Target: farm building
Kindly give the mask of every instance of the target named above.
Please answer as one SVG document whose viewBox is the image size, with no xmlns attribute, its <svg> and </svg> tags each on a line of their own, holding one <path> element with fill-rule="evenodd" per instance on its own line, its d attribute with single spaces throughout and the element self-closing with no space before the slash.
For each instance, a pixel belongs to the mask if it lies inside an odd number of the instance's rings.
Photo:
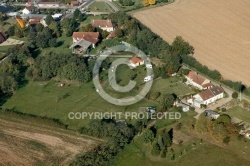
<svg viewBox="0 0 250 166">
<path fill-rule="evenodd" d="M 197 107 L 201 108 L 202 105 L 207 105 L 213 103 L 217 100 L 223 98 L 224 94 L 224 89 L 222 87 L 218 86 L 213 86 L 213 87 L 201 92 L 198 94 L 194 96 L 190 99 L 188 100 L 188 104 L 189 103 L 194 106 Z"/>
<path fill-rule="evenodd" d="M 2 32 L 0 32 L 0 44 L 7 40 L 7 39 L 6 35 Z"/>
<path fill-rule="evenodd" d="M 199 89 L 201 90 L 206 89 L 207 89 L 212 86 L 211 81 L 199 75 L 197 75 L 199 74 L 193 71 L 190 71 L 188 75 L 184 77 L 188 80 L 187 81 L 186 83 L 190 85 L 194 86 Z"/>
<path fill-rule="evenodd" d="M 136 67 L 144 64 L 144 60 L 143 59 L 139 57 L 133 56 L 129 61 L 129 65 L 133 67 Z"/>
<path fill-rule="evenodd" d="M 73 40 L 73 44 L 69 47 L 73 50 L 73 53 L 80 54 L 85 53 L 89 50 L 95 47 L 99 40 L 99 32 L 74 32 L 72 36 Z"/>
<path fill-rule="evenodd" d="M 91 22 L 92 26 L 94 27 L 98 27 L 103 30 L 105 30 L 109 32 L 110 32 L 114 31 L 114 27 L 112 21 L 110 19 L 106 20 L 94 20 L 94 18 Z"/>
<path fill-rule="evenodd" d="M 176 107 L 181 107 L 183 112 L 188 112 L 189 110 L 189 106 L 183 103 L 179 102 L 180 103 L 176 103 Z"/>
<path fill-rule="evenodd" d="M 39 2 L 37 5 L 37 7 L 42 8 L 59 8 L 60 6 L 60 2 Z"/>
<path fill-rule="evenodd" d="M 204 116 L 207 116 L 211 118 L 212 119 L 216 119 L 221 115 L 211 110 L 205 110 L 204 114 L 206 115 Z"/>
</svg>

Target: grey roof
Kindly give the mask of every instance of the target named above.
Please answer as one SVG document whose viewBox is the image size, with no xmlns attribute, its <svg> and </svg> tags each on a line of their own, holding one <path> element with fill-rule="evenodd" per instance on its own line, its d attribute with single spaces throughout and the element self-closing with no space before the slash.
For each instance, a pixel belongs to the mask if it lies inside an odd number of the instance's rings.
<svg viewBox="0 0 250 166">
<path fill-rule="evenodd" d="M 205 114 L 208 115 L 220 115 L 218 113 L 211 110 L 205 110 Z"/>
<path fill-rule="evenodd" d="M 83 39 L 84 40 L 80 40 L 74 43 L 70 46 L 70 48 L 74 48 L 76 46 L 80 46 L 86 50 L 91 44 L 90 42 Z"/>
<path fill-rule="evenodd" d="M 214 86 L 211 88 L 210 89 L 214 96 L 218 95 L 224 92 L 224 89 L 222 87 L 218 86 Z"/>
</svg>

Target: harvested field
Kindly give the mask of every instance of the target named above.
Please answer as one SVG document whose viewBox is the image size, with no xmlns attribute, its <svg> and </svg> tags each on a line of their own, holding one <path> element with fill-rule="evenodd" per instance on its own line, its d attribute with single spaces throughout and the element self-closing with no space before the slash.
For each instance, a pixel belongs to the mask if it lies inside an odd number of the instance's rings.
<svg viewBox="0 0 250 166">
<path fill-rule="evenodd" d="M 84 137 L 80 134 L 78 135 L 72 132 L 61 129 L 52 128 L 43 126 L 37 126 L 34 124 L 29 124 L 11 121 L 0 119 L 0 165 L 64 165 L 68 165 L 71 160 L 79 153 L 89 151 L 97 145 L 96 140 L 93 138 Z"/>
<path fill-rule="evenodd" d="M 174 3 L 161 7 L 154 8 L 133 13 L 134 17 L 141 21 L 144 25 L 148 26 L 151 30 L 159 35 L 167 41 L 171 43 L 176 36 L 181 36 L 191 44 L 195 49 L 194 57 L 203 64 L 208 66 L 211 69 L 216 69 L 221 72 L 224 78 L 236 81 L 242 81 L 245 85 L 250 85 L 250 20 L 250 0 L 244 0 L 237 1 L 233 0 L 209 0 L 211 1 L 203 0 L 176 0 Z"/>
</svg>

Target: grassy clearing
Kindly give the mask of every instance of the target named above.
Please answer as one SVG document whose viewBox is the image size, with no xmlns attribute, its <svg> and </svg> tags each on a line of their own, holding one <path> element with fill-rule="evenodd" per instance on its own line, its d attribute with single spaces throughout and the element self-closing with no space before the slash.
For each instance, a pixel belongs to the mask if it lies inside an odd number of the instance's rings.
<svg viewBox="0 0 250 166">
<path fill-rule="evenodd" d="M 95 16 L 91 15 L 87 15 L 89 16 L 85 19 L 87 20 L 85 20 L 82 22 L 81 22 L 79 27 L 81 28 L 81 27 L 86 25 L 92 22 L 90 21 L 93 19 L 102 19 L 102 16 L 100 15 Z"/>
<path fill-rule="evenodd" d="M 237 107 L 234 107 L 226 111 L 225 113 L 229 115 L 237 118 L 250 123 L 250 111 L 248 111 L 239 106 L 235 106 Z"/>
<path fill-rule="evenodd" d="M 76 85 L 72 85 L 65 87 L 59 87 L 57 82 L 51 81 L 49 82 L 31 82 L 24 87 L 18 90 L 3 106 L 5 108 L 15 108 L 20 111 L 26 113 L 33 114 L 41 116 L 45 116 L 60 119 L 63 123 L 68 124 L 70 129 L 78 129 L 88 123 L 90 119 L 76 119 L 72 120 L 68 118 L 68 112 L 104 112 L 129 111 L 138 111 L 138 108 L 144 106 L 148 102 L 150 106 L 150 102 L 143 100 L 140 102 L 130 106 L 124 107 L 113 105 L 102 99 L 96 91 L 92 83 Z M 63 99 L 59 99 L 63 96 L 68 96 Z"/>
<path fill-rule="evenodd" d="M 109 8 L 106 6 L 105 2 L 95 2 L 91 4 L 88 8 L 89 11 L 96 12 L 110 12 Z"/>
<path fill-rule="evenodd" d="M 164 79 L 160 78 L 155 80 L 151 90 L 151 92 L 158 92 L 171 94 L 173 93 L 177 95 L 177 96 L 181 96 L 186 95 L 192 93 L 194 93 L 192 89 L 193 88 L 191 88 L 185 84 L 181 82 L 179 82 L 179 78 L 177 77 L 171 77 L 167 79 Z"/>
</svg>

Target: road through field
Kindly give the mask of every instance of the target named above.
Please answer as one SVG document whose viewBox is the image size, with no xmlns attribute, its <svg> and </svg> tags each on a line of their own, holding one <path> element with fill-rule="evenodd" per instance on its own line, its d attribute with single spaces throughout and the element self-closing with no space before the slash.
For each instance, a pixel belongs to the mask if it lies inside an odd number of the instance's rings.
<svg viewBox="0 0 250 166">
<path fill-rule="evenodd" d="M 133 13 L 134 17 L 141 21 L 144 25 L 148 26 L 151 30 L 159 35 L 165 40 L 171 43 L 176 36 L 181 36 L 191 44 L 195 49 L 194 57 L 203 64 L 208 66 L 211 69 L 216 69 L 221 72 L 224 78 L 236 81 L 241 81 L 250 87 L 250 5 L 250 0 L 241 0 L 237 1 L 233 0 L 209 0 L 211 1 L 203 0 L 176 0 L 174 3 L 161 7 L 154 8 Z"/>
</svg>

